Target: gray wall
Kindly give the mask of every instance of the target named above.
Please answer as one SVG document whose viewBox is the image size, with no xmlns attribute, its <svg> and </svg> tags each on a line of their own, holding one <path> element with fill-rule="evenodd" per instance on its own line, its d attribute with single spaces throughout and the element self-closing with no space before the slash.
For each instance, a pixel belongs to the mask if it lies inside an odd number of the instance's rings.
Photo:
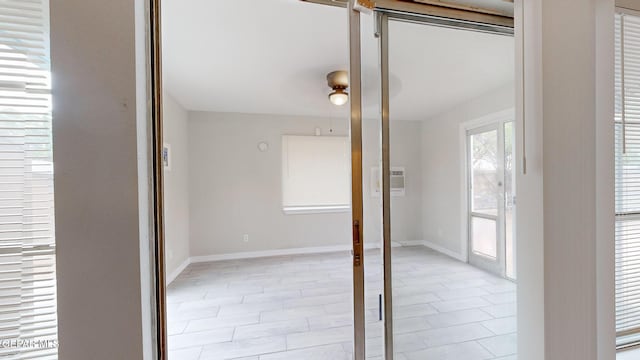
<svg viewBox="0 0 640 360">
<path fill-rule="evenodd" d="M 171 171 L 164 171 L 165 229 L 165 256 L 167 276 L 176 275 L 175 271 L 189 258 L 189 220 L 190 216 L 189 207 L 188 166 L 189 161 L 188 150 L 188 113 L 169 93 L 164 94 L 164 142 L 171 146 Z M 173 279 L 167 278 L 168 282 Z"/>
<path fill-rule="evenodd" d="M 419 241 L 423 240 L 422 216 L 423 180 L 421 142 L 422 122 L 414 121 L 390 121 L 390 151 L 391 167 L 405 167 L 405 196 L 401 197 L 391 196 L 391 233 L 392 241 L 401 243 Z M 363 142 L 365 154 L 364 161 L 369 167 L 377 165 L 379 160 L 379 127 L 376 121 L 369 121 L 364 125 L 365 138 Z M 379 199 L 370 197 L 369 180 L 370 170 L 365 169 L 365 196 L 364 200 L 365 214 L 370 218 L 379 217 L 380 211 Z M 381 238 L 380 227 L 381 221 L 374 222 L 377 239 Z"/>
<path fill-rule="evenodd" d="M 138 122 L 146 123 L 144 89 L 144 56 L 139 63 L 136 50 L 144 49 L 144 41 L 137 43 L 136 21 L 143 25 L 142 1 L 55 0 L 50 2 L 51 16 L 51 48 L 53 83 L 53 138 L 55 173 L 55 222 L 56 226 L 59 359 L 82 360 L 140 359 L 144 358 L 143 339 L 151 336 L 151 330 L 143 327 L 143 311 L 150 306 L 141 284 L 149 283 L 149 263 L 141 262 L 141 256 L 148 256 L 148 245 L 144 229 L 145 215 L 139 206 L 139 183 L 146 184 L 148 180 L 139 178 L 137 138 L 145 136 L 137 130 Z"/>
<path fill-rule="evenodd" d="M 189 122 L 189 182 L 191 229 L 191 256 L 201 256 L 240 252 L 321 246 L 348 245 L 350 232 L 350 213 L 338 213 L 303 215 L 283 215 L 281 204 L 281 134 L 313 134 L 315 127 L 321 127 L 327 134 L 329 121 L 325 119 L 312 119 L 289 116 L 256 115 L 200 112 L 192 112 Z M 335 134 L 346 135 L 346 121 L 334 121 Z M 269 142 L 268 152 L 260 152 L 256 145 L 262 141 Z M 243 234 L 249 235 L 249 242 L 243 242 Z"/>
<path fill-rule="evenodd" d="M 422 170 L 420 146 L 420 134 L 423 122 L 417 121 L 391 121 L 390 131 L 391 167 L 405 167 L 405 196 L 399 197 L 391 196 L 391 240 L 397 242 L 417 241 L 422 239 L 422 227 L 421 223 L 422 205 Z M 365 242 L 377 245 L 382 243 L 382 208 L 381 197 L 371 196 L 371 167 L 380 167 L 380 127 L 379 120 L 371 119 L 364 119 L 362 127 L 362 142 L 363 154 L 362 159 L 363 173 L 363 196 L 365 236 Z"/>
<path fill-rule="evenodd" d="M 311 135 L 318 126 L 326 136 L 332 123 L 335 135 L 347 135 L 347 119 L 312 118 L 295 116 L 192 112 L 189 121 L 189 172 L 190 236 L 191 256 L 203 256 L 228 253 L 342 245 L 349 246 L 351 241 L 350 216 L 349 212 L 322 214 L 284 215 L 281 208 L 281 135 L 286 134 Z M 394 122 L 392 132 L 394 150 L 392 159 L 395 166 L 406 166 L 407 175 L 407 197 L 393 199 L 394 224 L 392 238 L 396 241 L 416 240 L 421 238 L 420 213 L 420 126 L 419 122 Z M 365 240 L 372 247 L 380 242 L 380 213 L 379 198 L 370 196 L 369 181 L 370 167 L 377 165 L 379 137 L 376 120 L 366 120 L 364 127 L 365 138 L 364 143 Z M 270 146 L 267 152 L 259 152 L 256 145 L 261 141 L 267 141 Z M 249 242 L 243 242 L 243 234 L 249 234 Z"/>
<path fill-rule="evenodd" d="M 465 258 L 464 250 L 461 243 L 464 236 L 462 218 L 462 205 L 461 180 L 463 176 L 460 131 L 461 123 L 477 119 L 483 116 L 514 107 L 514 85 L 510 84 L 489 92 L 473 100 L 458 106 L 452 110 L 424 121 L 422 128 L 422 161 L 423 181 L 422 220 L 424 240 L 455 253 Z"/>
</svg>

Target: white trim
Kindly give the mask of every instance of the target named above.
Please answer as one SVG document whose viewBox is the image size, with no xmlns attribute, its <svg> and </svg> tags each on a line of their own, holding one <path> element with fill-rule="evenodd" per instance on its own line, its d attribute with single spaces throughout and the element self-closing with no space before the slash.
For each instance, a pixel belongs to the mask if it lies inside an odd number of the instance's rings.
<svg viewBox="0 0 640 360">
<path fill-rule="evenodd" d="M 297 248 L 271 250 L 248 252 L 242 252 L 189 257 L 172 272 L 166 278 L 167 285 L 171 284 L 190 264 L 197 263 L 212 262 L 232 260 L 258 258 L 289 255 L 295 255 L 351 251 L 351 245 L 338 245 L 334 246 Z M 392 247 L 415 246 L 424 246 L 460 261 L 466 262 L 462 255 L 438 245 L 427 241 L 419 240 L 409 240 L 411 241 L 392 242 Z M 365 243 L 365 249 L 376 249 L 380 248 L 379 243 Z"/>
<path fill-rule="evenodd" d="M 192 263 L 211 262 L 229 260 L 244 259 L 268 257 L 288 255 L 308 254 L 346 251 L 352 248 L 348 245 L 336 245 L 338 246 L 315 247 L 268 250 L 261 251 L 243 252 L 197 256 L 190 257 Z"/>
<path fill-rule="evenodd" d="M 339 252 L 352 250 L 351 244 L 346 245 L 341 245 L 317 247 L 291 248 L 259 251 L 243 252 L 197 256 L 190 257 L 190 263 L 213 262 L 218 261 L 242 259 L 260 258 L 267 257 L 290 255 L 312 254 L 319 253 Z M 376 243 L 365 243 L 365 249 L 373 249 L 381 247 Z"/>
<path fill-rule="evenodd" d="M 456 252 L 426 240 L 422 241 L 422 245 L 436 251 L 448 256 L 462 262 L 467 263 L 467 260 L 466 253 L 458 253 Z"/>
<path fill-rule="evenodd" d="M 364 244 L 364 248 L 365 250 L 372 249 L 377 249 L 381 248 L 381 243 L 377 242 L 370 242 Z M 392 246 L 395 246 L 394 242 L 392 240 Z M 351 250 L 351 248 L 349 245 L 349 250 Z"/>
<path fill-rule="evenodd" d="M 334 206 L 301 206 L 283 207 L 283 211 L 285 215 L 306 214 L 334 213 L 350 212 L 351 208 L 350 205 L 338 205 Z"/>
<path fill-rule="evenodd" d="M 469 194 L 468 183 L 469 173 L 468 169 L 467 138 L 467 131 L 470 124 L 468 123 L 464 123 L 460 125 L 460 139 L 459 143 L 460 149 L 460 159 L 459 163 L 461 167 L 460 190 L 461 188 L 460 205 L 461 212 L 460 231 L 460 244 L 461 254 L 463 254 L 464 262 L 468 262 L 468 240 L 469 236 L 468 223 L 468 214 Z"/>
<path fill-rule="evenodd" d="M 187 266 L 192 263 L 191 258 L 186 258 L 176 269 L 166 276 L 166 285 L 168 285 L 172 283 L 187 267 Z"/>
<path fill-rule="evenodd" d="M 407 241 L 394 242 L 401 245 L 399 246 L 422 246 L 424 245 L 424 241 L 422 240 L 405 240 Z M 392 241 L 392 247 L 394 244 L 393 243 Z"/>
<path fill-rule="evenodd" d="M 483 126 L 490 125 L 496 123 L 502 123 L 510 121 L 515 121 L 515 108 L 510 108 L 508 109 L 502 110 L 485 115 L 478 118 L 467 121 L 460 124 L 461 129 L 468 130 Z"/>
<path fill-rule="evenodd" d="M 457 255 L 462 257 L 455 257 L 464 262 L 468 262 L 469 254 L 469 221 L 468 217 L 469 213 L 468 184 L 469 175 L 468 170 L 467 137 L 467 132 L 472 129 L 496 123 L 504 123 L 510 121 L 516 122 L 515 107 L 488 114 L 478 118 L 461 123 L 459 130 L 460 161 L 461 171 L 460 183 L 461 195 L 461 212 L 460 247 L 462 253 Z"/>
</svg>

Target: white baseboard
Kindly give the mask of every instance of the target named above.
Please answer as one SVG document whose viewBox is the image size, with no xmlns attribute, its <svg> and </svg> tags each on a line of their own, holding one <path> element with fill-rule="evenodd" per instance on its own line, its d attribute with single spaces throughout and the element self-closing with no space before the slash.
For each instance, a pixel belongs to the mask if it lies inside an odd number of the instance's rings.
<svg viewBox="0 0 640 360">
<path fill-rule="evenodd" d="M 166 285 L 168 285 L 174 281 L 187 267 L 191 262 L 191 258 L 186 258 L 176 269 L 166 276 Z"/>
<path fill-rule="evenodd" d="M 382 247 L 380 242 L 368 242 L 370 243 L 365 243 L 364 248 L 365 250 L 374 249 L 379 249 Z M 395 241 L 392 241 L 392 247 L 399 247 L 404 246 L 400 243 Z M 351 247 L 349 247 L 349 250 L 351 250 Z"/>
<path fill-rule="evenodd" d="M 365 250 L 374 249 L 379 249 L 381 248 L 381 244 L 378 242 L 369 242 L 364 244 L 364 248 Z M 352 249 L 350 245 L 348 249 L 349 251 Z"/>
<path fill-rule="evenodd" d="M 453 251 L 436 244 L 425 240 L 421 242 L 423 246 L 430 248 L 436 251 L 453 258 L 462 262 L 467 262 L 467 257 L 462 254 Z"/>
<path fill-rule="evenodd" d="M 267 257 L 291 255 L 295 255 L 336 252 L 347 251 L 352 250 L 351 245 L 337 245 L 333 246 L 296 248 L 245 252 L 241 252 L 189 257 L 189 263 L 196 263 L 243 259 L 260 258 Z M 412 241 L 392 242 L 392 247 L 409 246 L 425 246 L 461 261 L 466 261 L 466 258 L 459 254 L 443 247 L 424 240 L 414 240 Z M 380 244 L 376 242 L 364 244 L 364 249 L 376 249 L 380 248 Z"/>
<path fill-rule="evenodd" d="M 258 258 L 288 255 L 295 255 L 349 251 L 351 250 L 351 245 L 337 245 L 333 246 L 296 248 L 233 253 L 198 256 L 194 256 L 187 259 L 176 269 L 166 277 L 167 285 L 176 279 L 186 268 L 189 264 L 196 263 L 210 262 L 230 260 Z M 392 242 L 392 247 L 407 246 L 425 246 L 460 261 L 466 262 L 466 258 L 460 254 L 428 241 L 420 240 L 411 240 L 413 241 Z M 365 243 L 365 249 L 373 249 L 380 248 L 380 243 Z"/>
<path fill-rule="evenodd" d="M 189 257 L 176 269 L 166 277 L 167 285 L 176 279 L 186 268 L 190 264 L 194 263 L 213 262 L 218 261 L 242 259 L 259 258 L 276 256 L 309 254 L 320 253 L 339 252 L 343 251 L 346 252 L 352 249 L 350 245 L 335 245 L 337 246 L 314 247 L 297 248 L 270 250 L 249 252 L 242 252 Z M 381 247 L 375 243 L 368 243 L 363 247 L 366 249 L 373 249 Z"/>
<path fill-rule="evenodd" d="M 422 240 L 404 240 L 406 241 L 394 242 L 401 245 L 399 246 L 424 246 L 424 241 Z M 392 247 L 393 245 L 394 241 L 393 243 L 392 241 Z"/>
<path fill-rule="evenodd" d="M 191 263 L 207 262 L 229 260 L 269 257 L 276 256 L 321 253 L 347 251 L 351 251 L 351 245 L 337 245 L 335 246 L 313 247 L 283 249 L 259 251 L 230 253 L 201 256 L 194 256 L 190 258 Z"/>
</svg>

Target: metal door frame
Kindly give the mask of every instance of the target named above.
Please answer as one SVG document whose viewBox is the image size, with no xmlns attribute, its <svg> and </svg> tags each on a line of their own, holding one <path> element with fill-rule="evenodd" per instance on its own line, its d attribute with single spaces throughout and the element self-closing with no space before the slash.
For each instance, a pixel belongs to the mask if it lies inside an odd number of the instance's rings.
<svg viewBox="0 0 640 360">
<path fill-rule="evenodd" d="M 352 211 L 352 231 L 353 291 L 354 347 L 354 360 L 365 360 L 365 299 L 364 282 L 365 284 L 363 241 L 362 231 L 363 227 L 363 180 L 362 157 L 362 102 L 361 39 L 360 11 L 355 8 L 356 0 L 350 0 L 347 10 L 348 14 L 349 65 L 350 109 L 351 170 L 352 174 L 352 197 L 351 201 Z"/>
<path fill-rule="evenodd" d="M 382 182 L 383 216 L 383 241 L 385 341 L 385 359 L 393 360 L 392 294 L 391 289 L 391 240 L 390 235 L 389 132 L 388 27 L 388 19 L 509 35 L 513 35 L 513 18 L 484 13 L 470 9 L 458 9 L 436 5 L 393 0 L 348 0 L 350 99 L 351 112 L 350 119 L 352 154 L 352 218 L 353 238 L 354 360 L 365 360 L 364 256 L 362 231 L 363 227 L 362 119 L 361 82 L 360 12 L 356 8 L 355 4 L 370 3 L 379 19 L 377 33 L 380 43 L 381 95 L 381 136 L 383 168 Z M 154 241 L 151 249 L 152 289 L 155 298 L 153 304 L 154 356 L 161 360 L 167 359 L 165 262 L 164 245 L 163 176 L 161 160 L 162 142 L 162 111 L 161 0 L 147 0 L 145 4 L 147 15 L 146 51 L 148 75 L 149 117 L 150 139 L 148 144 L 151 156 L 147 159 L 151 172 L 150 181 L 152 189 L 149 199 L 153 219 L 150 231 Z"/>
<path fill-rule="evenodd" d="M 384 353 L 386 359 L 393 359 L 393 303 L 392 280 L 392 264 L 391 225 L 391 198 L 390 175 L 391 171 L 390 156 L 390 131 L 389 106 L 390 102 L 389 81 L 389 39 L 388 32 L 389 19 L 388 15 L 376 10 L 375 17 L 375 35 L 378 39 L 378 44 L 380 87 L 380 126 L 381 172 L 382 224 L 382 231 L 383 237 L 382 241 L 383 289 L 383 303 Z"/>
<path fill-rule="evenodd" d="M 389 94 L 389 20 L 408 22 L 434 26 L 452 28 L 514 37 L 513 19 L 509 22 L 497 21 L 492 17 L 480 16 L 478 21 L 464 17 L 459 18 L 443 16 L 441 12 L 432 13 L 432 8 L 396 1 L 385 0 L 376 2 L 374 13 L 376 18 L 374 22 L 376 27 L 374 33 L 378 40 L 379 57 L 380 97 L 380 131 L 382 184 L 381 184 L 383 232 L 382 246 L 383 252 L 384 299 L 383 308 L 384 330 L 384 352 L 386 360 L 393 360 L 393 309 L 392 277 L 390 201 L 391 197 L 390 178 L 390 153 Z M 357 31 L 350 23 L 350 32 L 359 31 L 359 22 Z M 406 6 L 399 9 L 396 3 L 401 3 Z M 358 357 L 357 350 L 355 360 L 365 359 Z M 406 11 L 411 10 L 419 11 L 418 9 L 426 11 L 422 12 Z M 356 335 L 358 332 L 358 327 L 356 322 Z M 362 179 L 358 181 L 361 188 Z M 358 310 L 357 304 L 353 309 Z M 354 49 L 350 49 L 352 56 Z M 351 3 L 358 0 L 350 0 Z M 364 336 L 364 324 L 362 330 Z"/>
</svg>

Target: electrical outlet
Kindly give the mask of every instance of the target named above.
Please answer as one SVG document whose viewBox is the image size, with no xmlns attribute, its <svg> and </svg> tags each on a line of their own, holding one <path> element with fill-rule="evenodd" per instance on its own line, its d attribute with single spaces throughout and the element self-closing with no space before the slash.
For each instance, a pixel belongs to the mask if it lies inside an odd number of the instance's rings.
<svg viewBox="0 0 640 360">
<path fill-rule="evenodd" d="M 244 242 L 248 242 L 249 240 L 249 236 L 248 234 L 244 234 L 243 236 L 243 240 Z"/>
<path fill-rule="evenodd" d="M 167 255 L 168 259 L 172 259 L 174 255 L 172 250 L 169 250 L 167 253 Z"/>
</svg>

